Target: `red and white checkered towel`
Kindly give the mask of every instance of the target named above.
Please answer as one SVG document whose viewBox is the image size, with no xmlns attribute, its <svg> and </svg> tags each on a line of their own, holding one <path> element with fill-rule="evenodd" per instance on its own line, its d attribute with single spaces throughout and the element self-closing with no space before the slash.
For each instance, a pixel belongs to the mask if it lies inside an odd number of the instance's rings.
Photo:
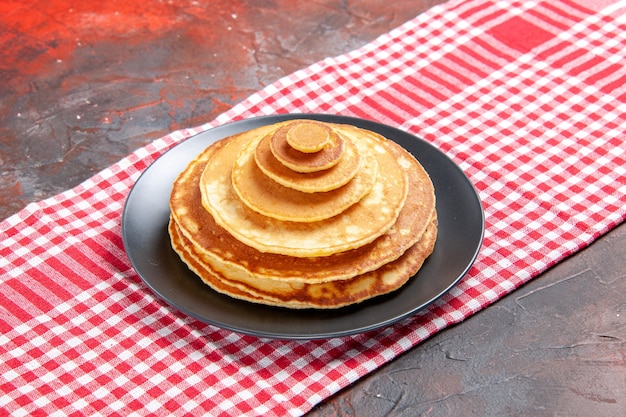
<svg viewBox="0 0 626 417">
<path fill-rule="evenodd" d="M 453 0 L 420 16 L 362 48 L 340 57 L 327 59 L 280 80 L 247 99 L 209 125 L 173 133 L 136 152 L 73 189 L 25 209 L 0 223 L 0 410 L 13 415 L 237 415 L 292 416 L 304 414 L 317 403 L 448 325 L 462 321 L 618 225 L 626 214 L 626 2 Z M 120 234 L 122 209 L 128 192 L 143 170 L 170 147 L 193 134 L 235 119 L 286 112 L 333 113 L 371 119 L 404 129 L 433 143 L 459 164 L 477 188 L 485 207 L 486 229 L 483 249 L 469 274 L 441 300 L 415 316 L 383 330 L 337 339 L 306 341 L 261 340 L 206 325 L 167 306 L 146 287 L 128 263 Z"/>
</svg>

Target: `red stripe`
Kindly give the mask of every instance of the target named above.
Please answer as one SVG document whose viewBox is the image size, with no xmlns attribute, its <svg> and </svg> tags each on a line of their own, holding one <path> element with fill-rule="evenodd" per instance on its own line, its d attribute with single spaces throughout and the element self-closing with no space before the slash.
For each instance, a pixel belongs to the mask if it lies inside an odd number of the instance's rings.
<svg viewBox="0 0 626 417">
<path fill-rule="evenodd" d="M 391 106 L 383 105 L 378 101 L 374 98 L 368 98 L 367 102 L 371 103 L 371 107 L 381 114 L 387 118 L 392 120 L 394 124 L 401 124 L 404 120 Z M 385 98 L 386 101 L 393 102 L 398 102 L 391 95 L 384 91 L 380 91 L 378 94 L 379 98 Z"/>
<path fill-rule="evenodd" d="M 442 70 L 440 71 L 459 80 L 463 82 L 464 85 L 460 85 L 460 83 L 453 83 L 444 79 L 436 73 L 429 71 L 425 71 L 425 75 L 430 75 L 430 77 L 440 85 L 445 86 L 452 92 L 456 94 L 460 93 L 464 88 L 465 86 L 473 84 L 472 82 L 458 73 L 454 71 L 452 71 L 450 67 L 443 67 L 440 62 L 433 62 L 430 66 Z"/>
<path fill-rule="evenodd" d="M 93 283 L 82 278 L 84 274 L 89 271 L 84 271 L 81 265 L 76 266 L 73 262 L 68 262 L 68 256 L 70 260 L 74 260 L 69 254 L 65 253 L 46 261 L 47 264 L 58 272 L 62 276 L 66 278 L 64 282 L 74 284 L 81 292 L 89 288 L 93 287 Z M 85 272 L 83 273 L 77 273 L 79 272 Z"/>
<path fill-rule="evenodd" d="M 467 60 L 462 59 L 462 57 L 455 54 L 448 54 L 445 58 L 461 67 L 462 67 L 478 76 L 479 77 L 483 78 L 488 76 L 488 74 L 480 69 L 480 68 L 470 64 Z M 467 85 L 471 85 L 475 83 L 468 79 Z M 463 51 L 461 52 L 467 53 L 467 51 Z M 457 49 L 460 50 L 461 48 Z"/>
<path fill-rule="evenodd" d="M 65 278 L 73 278 L 71 279 L 63 279 L 63 285 L 57 285 L 55 282 L 55 293 L 67 300 L 74 296 L 79 292 L 92 285 L 86 281 L 82 282 L 82 285 L 78 285 L 76 281 L 80 281 L 74 277 L 77 275 L 75 270 L 68 264 L 61 259 L 54 257 L 45 261 L 46 264 L 59 275 Z"/>
<path fill-rule="evenodd" d="M 585 81 L 590 84 L 598 84 L 604 79 L 611 76 L 612 74 L 617 73 L 623 71 L 623 64 L 613 64 L 587 78 Z M 623 87 L 626 80 L 626 74 L 622 74 L 618 79 L 600 87 L 600 90 L 608 94 L 612 93 L 618 88 Z"/>
<path fill-rule="evenodd" d="M 434 87 L 429 84 L 424 83 L 420 77 L 419 79 L 414 76 L 406 76 L 405 81 L 419 89 L 427 93 L 435 98 L 440 101 L 444 101 L 448 98 L 447 95 L 443 94 L 437 90 L 436 91 L 436 86 Z"/>
<path fill-rule="evenodd" d="M 440 101 L 445 100 L 447 97 L 434 90 L 428 85 L 413 77 L 406 77 L 403 84 L 398 84 L 390 87 L 406 99 L 405 102 L 397 100 L 394 96 L 387 91 L 382 91 L 378 92 L 378 96 L 388 102 L 393 103 L 396 107 L 404 110 L 411 115 L 416 115 L 415 107 L 410 106 L 410 102 L 418 104 L 425 108 L 430 108 L 434 105 L 433 101 L 427 100 L 425 97 L 429 95 L 434 97 Z M 372 97 L 365 97 L 360 104 L 349 107 L 350 111 L 358 115 L 362 115 L 366 118 L 372 118 L 372 113 L 363 110 L 368 106 L 380 113 L 393 120 L 396 124 L 404 122 L 401 116 L 387 106 L 381 106 L 381 103 Z M 420 91 L 426 93 L 420 95 Z M 410 85 L 410 89 L 407 85 Z"/>
<path fill-rule="evenodd" d="M 553 12 L 564 18 L 566 20 L 570 21 L 571 23 L 570 25 L 580 21 L 581 20 L 580 16 L 576 16 L 568 12 L 567 12 L 563 9 L 555 7 L 554 5 L 548 2 L 546 2 L 542 3 L 542 5 L 545 9 Z M 568 28 L 569 26 L 565 27 Z"/>
<path fill-rule="evenodd" d="M 447 80 L 441 76 L 437 73 L 429 70 L 425 70 L 427 71 L 423 71 L 424 76 L 429 78 L 434 82 L 433 91 L 436 91 L 438 97 L 441 101 L 445 101 L 452 95 L 457 94 L 463 91 L 462 87 Z M 447 71 L 446 74 L 451 75 Z M 448 91 L 441 91 L 446 90 Z"/>
<path fill-rule="evenodd" d="M 590 59 L 588 60 L 576 67 L 572 68 L 573 69 L 569 71 L 570 75 L 577 75 L 586 70 L 588 70 L 592 68 L 605 62 L 605 59 L 599 56 L 594 56 Z"/>
<path fill-rule="evenodd" d="M 361 105 L 353 105 L 346 108 L 347 112 L 355 117 L 357 117 L 365 119 L 372 120 L 372 117 L 365 111 Z"/>
<path fill-rule="evenodd" d="M 393 106 L 395 107 L 384 106 L 385 110 L 385 113 L 389 113 L 391 118 L 398 124 L 401 124 L 408 118 L 414 117 L 419 112 L 416 112 L 416 104 L 410 100 L 407 100 L 405 95 L 401 93 L 395 94 L 389 91 L 382 91 L 378 94 Z M 395 93 L 399 91 L 394 88 Z M 405 115 L 400 114 L 403 111 Z M 403 99 L 398 99 L 399 96 Z"/>
<path fill-rule="evenodd" d="M 495 20 L 499 17 L 504 15 L 508 13 L 508 11 L 509 10 L 499 9 L 492 13 L 488 14 L 472 23 L 474 27 L 479 27 L 486 23 L 486 27 L 490 26 L 488 23 Z"/>
<path fill-rule="evenodd" d="M 485 55 L 479 54 L 475 48 L 471 48 L 467 45 L 459 45 L 458 50 L 478 61 L 493 69 L 500 68 L 494 61 L 487 59 Z"/>
<path fill-rule="evenodd" d="M 622 102 L 626 102 L 626 92 L 624 92 L 624 93 L 618 96 L 617 99 L 618 101 Z"/>
<path fill-rule="evenodd" d="M 44 296 L 52 303 L 56 304 L 59 302 L 71 300 L 74 295 L 68 292 L 67 285 L 63 286 L 58 283 L 59 280 L 55 279 L 59 274 L 59 270 L 47 262 L 51 259 L 47 260 L 41 265 L 28 271 L 29 275 L 41 285 L 41 288 L 46 290 L 49 294 Z"/>
<path fill-rule="evenodd" d="M 434 106 L 434 102 L 427 99 L 425 94 L 420 94 L 420 91 L 424 91 L 418 87 L 420 86 L 413 83 L 409 83 L 412 88 L 407 88 L 406 84 L 398 84 L 391 87 L 395 90 L 399 92 L 398 93 L 407 98 L 407 101 L 411 102 L 426 108 L 430 108 Z"/>
<path fill-rule="evenodd" d="M 486 2 L 484 3 L 478 3 L 477 6 L 466 10 L 465 12 L 459 13 L 459 16 L 464 19 L 467 19 L 480 12 L 489 9 L 492 5 Z M 478 26 L 477 22 L 476 24 L 475 22 L 474 26 Z"/>
<path fill-rule="evenodd" d="M 17 323 L 14 322 L 25 323 L 31 319 L 32 319 L 33 315 L 29 312 L 22 308 L 20 304 L 14 302 L 14 299 L 8 297 L 4 290 L 0 294 L 0 304 L 7 313 L 0 315 L 3 318 L 0 322 L 3 323 L 3 327 L 4 328 L 8 326 L 11 329 L 13 329 Z M 12 316 L 18 320 L 13 320 L 9 319 L 10 323 L 4 320 Z M 6 334 L 4 331 L 4 329 L 2 333 Z M 8 324 L 6 325 L 4 323 Z"/>
<path fill-rule="evenodd" d="M 115 270 L 124 271 L 130 268 L 126 260 L 125 252 L 120 232 L 116 232 L 111 230 L 105 230 L 98 235 L 99 239 L 97 240 L 92 240 L 94 247 L 98 249 L 96 252 L 102 254 L 103 260 L 111 264 Z M 100 243 L 103 242 L 111 244 L 106 246 L 105 246 Z"/>
<path fill-rule="evenodd" d="M 531 15 L 533 15 L 541 20 L 541 21 L 559 29 L 563 31 L 568 30 L 571 24 L 562 23 L 551 18 L 546 15 L 541 13 L 534 9 L 528 9 L 526 12 Z M 544 27 L 544 25 L 541 26 Z"/>
<path fill-rule="evenodd" d="M 504 52 L 503 48 L 498 49 L 489 43 L 482 39 L 478 38 L 474 38 L 473 41 L 479 46 L 492 55 L 506 60 L 510 63 L 512 59 L 513 61 L 513 56 Z"/>
<path fill-rule="evenodd" d="M 597 13 L 592 10 L 587 8 L 586 8 L 579 4 L 579 3 L 567 0 L 561 0 L 561 4 L 565 4 L 571 8 L 576 10 L 587 15 L 591 15 Z M 545 7 L 552 6 L 549 2 L 544 2 L 543 4 Z M 559 9 L 555 9 L 556 12 Z"/>
<path fill-rule="evenodd" d="M 381 122 L 385 122 L 385 118 L 389 116 L 383 110 L 379 103 L 372 97 L 369 96 L 364 98 L 360 103 L 348 107 L 348 111 L 356 116 L 364 119 L 377 121 Z"/>
<path fill-rule="evenodd" d="M 78 269 L 84 269 L 85 274 L 88 278 L 101 280 L 105 277 L 110 276 L 110 270 L 101 267 L 96 260 L 86 254 L 88 253 L 73 248 L 73 250 L 67 250 L 67 254 L 80 265 L 74 265 Z M 82 289 L 87 290 L 93 286 L 93 281 L 90 281 L 83 279 L 76 273 L 78 271 L 73 271 L 72 278 L 75 280 L 74 283 L 84 285 Z M 87 239 L 83 242 L 86 246 L 93 241 L 90 239 Z"/>
<path fill-rule="evenodd" d="M 585 49 L 576 49 L 575 50 L 559 59 L 552 64 L 555 66 L 561 68 L 588 53 Z M 550 53 L 557 52 L 573 45 L 566 43 L 561 43 L 550 49 L 546 51 L 540 55 L 543 59 Z"/>
<path fill-rule="evenodd" d="M 22 319 L 26 317 L 26 320 L 30 319 L 36 315 L 52 310 L 55 307 L 39 294 L 31 289 L 29 285 L 32 280 L 27 278 L 28 275 L 25 272 L 23 279 L 17 278 L 12 279 L 5 282 L 4 285 L 14 290 L 24 299 L 19 300 L 26 309 L 18 308 L 14 313 L 19 314 Z M 34 307 L 38 309 L 38 313 L 27 307 Z M 10 305 L 17 307 L 13 301 L 10 301 Z"/>
</svg>

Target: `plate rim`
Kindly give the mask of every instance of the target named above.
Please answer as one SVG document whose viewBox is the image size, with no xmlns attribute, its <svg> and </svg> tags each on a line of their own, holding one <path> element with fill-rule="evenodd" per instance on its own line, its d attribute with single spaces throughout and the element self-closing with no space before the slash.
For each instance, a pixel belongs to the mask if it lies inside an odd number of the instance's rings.
<svg viewBox="0 0 626 417">
<path fill-rule="evenodd" d="M 213 127 L 184 139 L 167 150 L 146 167 L 133 185 L 127 196 L 123 209 L 121 226 L 123 245 L 132 267 L 142 281 L 153 293 L 158 298 L 177 310 L 202 322 L 242 334 L 271 339 L 303 340 L 324 339 L 354 335 L 387 327 L 423 310 L 447 293 L 467 274 L 477 258 L 483 243 L 485 230 L 485 215 L 481 199 L 475 186 L 459 166 L 447 155 L 433 144 L 418 136 L 401 129 L 376 121 L 349 116 L 321 113 L 285 113 L 239 119 Z M 181 152 L 185 146 L 196 146 L 195 142 L 201 142 L 206 135 L 207 140 L 198 146 L 200 152 L 212 143 L 228 136 L 264 125 L 297 118 L 313 119 L 335 123 L 349 124 L 382 134 L 378 130 L 388 131 L 397 133 L 408 141 L 417 141 L 439 157 L 445 159 L 451 168 L 455 168 L 467 187 L 465 191 L 475 199 L 473 203 L 477 205 L 479 215 L 471 221 L 479 223 L 480 235 L 473 237 L 476 241 L 472 252 L 461 271 L 440 291 L 429 300 L 393 317 L 370 324 L 339 330 L 309 333 L 305 332 L 288 332 L 264 329 L 246 328 L 210 318 L 196 312 L 186 306 L 176 302 L 160 288 L 155 287 L 154 283 L 141 267 L 131 243 L 130 230 L 130 215 L 136 194 L 157 167 L 177 152 Z M 362 303 L 375 303 L 377 299 L 384 304 L 384 295 Z M 399 137 L 385 137 L 398 143 Z M 253 303 L 232 299 L 233 303 Z M 217 293 L 202 282 L 206 290 Z M 190 156 L 184 163 L 185 167 L 194 156 Z M 410 279 L 419 279 L 419 272 Z M 320 310 L 312 310 L 310 314 L 317 314 Z M 413 154 L 404 144 L 399 145 Z M 169 194 L 161 198 L 169 201 Z M 267 308 L 276 309 L 276 307 L 262 306 Z M 283 312 L 292 310 L 278 309 Z"/>
</svg>

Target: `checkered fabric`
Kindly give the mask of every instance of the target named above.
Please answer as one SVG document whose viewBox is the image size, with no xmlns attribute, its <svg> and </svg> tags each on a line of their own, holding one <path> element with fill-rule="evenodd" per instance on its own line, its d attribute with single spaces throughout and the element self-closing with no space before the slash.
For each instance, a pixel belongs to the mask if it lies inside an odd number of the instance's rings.
<svg viewBox="0 0 626 417">
<path fill-rule="evenodd" d="M 479 311 L 618 225 L 626 216 L 626 2 L 605 1 L 453 1 L 434 8 L 358 50 L 314 64 L 266 87 L 206 126 L 174 132 L 137 151 L 73 189 L 31 206 L 0 223 L 0 415 L 171 415 L 296 416 L 439 331 Z M 404 129 L 436 145 L 459 165 L 475 185 L 485 206 L 486 226 L 484 245 L 470 273 L 438 302 L 417 315 L 379 331 L 336 339 L 305 341 L 264 340 L 227 331 L 197 321 L 163 303 L 139 280 L 123 250 L 120 226 L 123 205 L 132 185 L 147 166 L 173 145 L 194 134 L 220 124 L 247 117 L 287 112 L 333 113 L 371 119 Z"/>
</svg>

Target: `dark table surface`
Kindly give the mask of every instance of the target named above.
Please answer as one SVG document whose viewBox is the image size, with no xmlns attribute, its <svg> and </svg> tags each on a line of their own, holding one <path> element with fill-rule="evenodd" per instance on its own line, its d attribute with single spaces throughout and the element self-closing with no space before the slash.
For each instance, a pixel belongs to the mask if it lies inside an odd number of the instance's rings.
<svg viewBox="0 0 626 417">
<path fill-rule="evenodd" d="M 250 1 L 173 2 L 75 1 L 29 1 L 0 5 L 0 219 L 4 219 L 30 203 L 69 189 L 136 149 L 176 129 L 207 123 L 252 93 L 283 76 L 329 56 L 342 54 L 361 46 L 442 1 L 413 0 L 348 2 L 331 0 L 254 2 Z M 522 416 L 625 416 L 626 408 L 626 225 L 622 225 L 590 246 L 464 322 L 443 331 L 315 408 L 309 416 Z"/>
</svg>

